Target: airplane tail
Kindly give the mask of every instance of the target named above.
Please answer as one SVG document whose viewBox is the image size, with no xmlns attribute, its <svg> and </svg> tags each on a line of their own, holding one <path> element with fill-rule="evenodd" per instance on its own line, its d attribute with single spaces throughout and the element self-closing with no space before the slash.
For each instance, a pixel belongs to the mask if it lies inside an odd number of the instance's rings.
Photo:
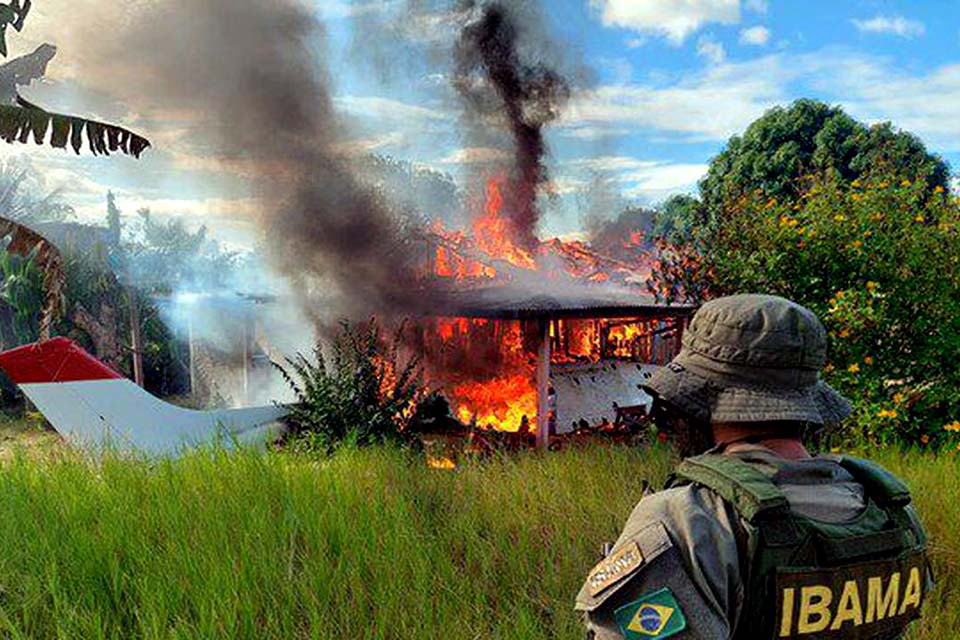
<svg viewBox="0 0 960 640">
<path fill-rule="evenodd" d="M 59 337 L 0 353 L 0 367 L 23 392 L 56 430 L 73 443 L 99 450 L 106 447 L 163 455 L 177 454 L 190 447 L 219 441 L 228 446 L 235 442 L 261 442 L 277 430 L 275 423 L 290 411 L 280 405 L 227 410 L 197 411 L 171 405 L 155 397 L 88 353 L 70 339 Z"/>
</svg>

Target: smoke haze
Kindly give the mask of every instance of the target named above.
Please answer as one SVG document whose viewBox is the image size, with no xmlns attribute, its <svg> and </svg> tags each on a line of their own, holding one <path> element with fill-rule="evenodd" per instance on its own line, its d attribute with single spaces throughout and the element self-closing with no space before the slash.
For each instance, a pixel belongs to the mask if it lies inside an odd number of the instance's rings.
<svg viewBox="0 0 960 640">
<path fill-rule="evenodd" d="M 320 54 L 326 45 L 323 27 L 306 8 L 294 0 L 264 3 L 251 0 L 174 0 L 144 7 L 126 29 L 122 41 L 102 51 L 104 65 L 115 55 L 125 60 L 121 72 L 136 75 L 145 100 L 156 100 L 154 107 L 201 114 L 209 124 L 202 135 L 219 161 L 240 167 L 264 208 L 260 221 L 268 260 L 292 280 L 308 308 L 333 311 L 333 315 L 364 315 L 378 309 L 413 310 L 414 273 L 409 261 L 409 233 L 392 214 L 379 195 L 358 182 L 337 150 L 345 125 L 334 111 L 328 75 Z"/>
</svg>

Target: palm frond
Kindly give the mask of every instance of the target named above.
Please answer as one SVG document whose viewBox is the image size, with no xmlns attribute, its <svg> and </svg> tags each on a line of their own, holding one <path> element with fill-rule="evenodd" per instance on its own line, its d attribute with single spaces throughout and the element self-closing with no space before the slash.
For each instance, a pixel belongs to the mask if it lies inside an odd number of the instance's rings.
<svg viewBox="0 0 960 640">
<path fill-rule="evenodd" d="M 119 151 L 137 158 L 151 145 L 147 139 L 122 127 L 88 119 L 49 112 L 17 96 L 17 105 L 0 105 L 0 139 L 10 143 L 28 143 L 32 135 L 35 144 L 42 145 L 49 138 L 50 147 L 65 149 L 68 144 L 79 155 L 84 145 L 84 132 L 89 151 L 95 155 L 107 155 Z"/>
</svg>

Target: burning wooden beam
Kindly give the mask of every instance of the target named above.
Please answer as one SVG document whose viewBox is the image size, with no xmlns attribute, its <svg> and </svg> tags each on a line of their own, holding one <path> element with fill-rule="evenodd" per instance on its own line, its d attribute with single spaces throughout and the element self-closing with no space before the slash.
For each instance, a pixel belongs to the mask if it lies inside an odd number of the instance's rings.
<svg viewBox="0 0 960 640">
<path fill-rule="evenodd" d="M 539 318 L 538 323 L 538 356 L 536 374 L 537 396 L 537 424 L 536 439 L 538 448 L 545 449 L 549 447 L 549 394 L 551 353 L 550 318 Z"/>
</svg>

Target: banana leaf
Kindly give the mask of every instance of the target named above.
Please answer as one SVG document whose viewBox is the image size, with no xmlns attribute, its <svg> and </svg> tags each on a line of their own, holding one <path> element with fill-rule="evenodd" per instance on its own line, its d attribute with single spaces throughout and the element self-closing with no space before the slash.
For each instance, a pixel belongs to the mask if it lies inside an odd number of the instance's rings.
<svg viewBox="0 0 960 640">
<path fill-rule="evenodd" d="M 18 97 L 16 105 L 0 105 L 0 139 L 10 143 L 16 142 L 27 143 L 31 135 L 36 143 L 42 145 L 46 140 L 48 131 L 52 130 L 48 143 L 55 148 L 66 148 L 68 141 L 76 153 L 80 153 L 83 147 L 83 134 L 85 130 L 88 149 L 95 155 L 109 155 L 117 150 L 139 159 L 143 151 L 150 146 L 150 141 L 120 126 L 77 117 L 48 112 Z"/>
</svg>

